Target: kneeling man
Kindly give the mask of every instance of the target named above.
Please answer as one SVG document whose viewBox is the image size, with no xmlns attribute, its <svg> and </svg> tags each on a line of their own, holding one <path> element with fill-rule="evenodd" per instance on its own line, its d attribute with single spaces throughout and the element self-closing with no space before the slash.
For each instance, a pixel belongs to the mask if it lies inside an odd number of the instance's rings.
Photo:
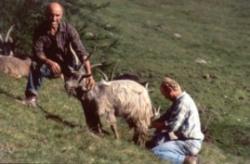
<svg viewBox="0 0 250 164">
<path fill-rule="evenodd" d="M 179 84 L 174 80 L 168 77 L 164 77 L 160 87 L 161 92 L 165 98 L 169 99 L 172 103 L 171 107 L 160 118 L 152 122 L 152 128 L 156 129 L 155 135 L 152 140 L 151 145 L 151 149 L 155 155 L 164 160 L 168 160 L 172 163 L 196 163 L 197 159 L 196 155 L 197 155 L 201 148 L 204 137 L 203 133 L 201 132 L 201 128 L 199 114 L 195 103 L 188 93 L 182 90 Z"/>
</svg>

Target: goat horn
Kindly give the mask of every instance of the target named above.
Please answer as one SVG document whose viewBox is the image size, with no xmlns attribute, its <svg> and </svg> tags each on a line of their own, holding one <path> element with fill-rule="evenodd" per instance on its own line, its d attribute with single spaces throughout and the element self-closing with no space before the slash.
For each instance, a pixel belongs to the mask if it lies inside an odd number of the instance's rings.
<svg viewBox="0 0 250 164">
<path fill-rule="evenodd" d="M 5 39 L 5 43 L 6 42 L 8 41 L 10 37 L 10 33 L 11 33 L 14 27 L 14 25 L 10 25 L 12 26 L 8 29 Z"/>
<path fill-rule="evenodd" d="M 160 113 L 161 106 L 160 105 L 157 109 L 157 113 Z"/>
<path fill-rule="evenodd" d="M 76 63 L 76 65 L 79 65 L 80 61 L 79 63 L 79 59 L 76 53 L 72 47 L 71 43 L 69 44 L 70 52 L 72 53 Z"/>
<path fill-rule="evenodd" d="M 99 73 L 101 73 L 104 78 L 104 80 L 108 81 L 109 80 L 108 77 L 102 70 L 98 69 L 97 69 Z"/>
<path fill-rule="evenodd" d="M 96 64 L 92 64 L 91 66 L 92 70 L 94 68 L 103 66 L 103 64 L 102 63 L 98 63 Z"/>
<path fill-rule="evenodd" d="M 115 74 L 115 70 L 118 68 L 118 64 L 120 63 L 116 62 L 112 70 L 110 77 L 111 80 L 113 80 Z"/>
</svg>

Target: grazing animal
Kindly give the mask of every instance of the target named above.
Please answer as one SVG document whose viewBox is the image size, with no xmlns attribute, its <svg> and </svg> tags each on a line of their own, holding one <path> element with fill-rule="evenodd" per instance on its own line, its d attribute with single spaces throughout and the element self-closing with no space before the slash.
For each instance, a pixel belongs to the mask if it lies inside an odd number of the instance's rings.
<svg viewBox="0 0 250 164">
<path fill-rule="evenodd" d="M 30 58 L 24 59 L 25 60 L 12 56 L 0 56 L 0 71 L 4 73 L 9 74 L 11 76 L 16 78 L 27 77 L 29 73 L 31 63 L 31 59 Z"/>
<path fill-rule="evenodd" d="M 102 115 L 106 115 L 106 119 L 108 123 L 110 123 L 112 131 L 117 139 L 119 138 L 119 134 L 117 130 L 116 119 L 116 115 L 124 118 L 128 124 L 130 128 L 134 128 L 134 132 L 133 139 L 135 143 L 140 145 L 144 145 L 147 136 L 148 128 L 151 124 L 151 120 L 154 116 L 151 101 L 146 88 L 140 84 L 134 81 L 130 80 L 123 80 L 101 81 L 96 83 L 95 87 L 91 89 L 87 89 L 85 86 L 85 78 L 89 75 L 83 75 L 83 72 L 79 71 L 72 71 L 72 75 L 69 77 L 65 77 L 65 88 L 67 92 L 71 95 L 75 96 L 82 103 L 87 121 L 87 124 L 90 123 L 92 127 L 95 126 L 99 133 L 102 133 L 100 118 Z M 90 115 L 91 113 L 92 118 L 88 118 Z M 93 122 L 93 118 L 95 119 Z"/>
<path fill-rule="evenodd" d="M 16 78 L 20 78 L 24 76 L 27 77 L 29 73 L 31 62 L 31 58 L 21 59 L 14 56 L 14 48 L 15 50 L 14 42 L 11 36 L 11 32 L 13 31 L 14 25 L 12 25 L 8 30 L 5 36 L 5 38 L 4 39 L 1 33 L 0 36 L 0 71 Z"/>
</svg>

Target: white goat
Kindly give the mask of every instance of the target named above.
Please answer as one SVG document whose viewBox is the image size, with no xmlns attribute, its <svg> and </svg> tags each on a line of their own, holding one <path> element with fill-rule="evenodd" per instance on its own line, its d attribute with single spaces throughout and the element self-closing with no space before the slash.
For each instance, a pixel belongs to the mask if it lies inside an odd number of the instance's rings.
<svg viewBox="0 0 250 164">
<path fill-rule="evenodd" d="M 134 128 L 134 134 L 133 138 L 134 142 L 140 145 L 144 145 L 146 138 L 149 125 L 150 127 L 152 117 L 154 116 L 153 113 L 151 101 L 146 88 L 138 83 L 134 81 L 130 80 L 114 80 L 109 82 L 105 81 L 97 82 L 94 88 L 88 91 L 85 87 L 84 76 L 78 76 L 75 74 L 70 77 L 65 79 L 65 87 L 67 92 L 72 95 L 76 97 L 82 102 L 83 108 L 85 102 L 93 102 L 91 106 L 85 106 L 85 114 L 87 118 L 86 111 L 96 112 L 99 121 L 100 120 L 100 116 L 105 115 L 107 116 L 107 122 L 109 122 L 112 130 L 116 138 L 120 138 L 119 137 L 116 124 L 116 115 L 125 118 L 130 128 Z M 97 126 L 98 132 L 102 132 L 100 121 Z"/>
</svg>

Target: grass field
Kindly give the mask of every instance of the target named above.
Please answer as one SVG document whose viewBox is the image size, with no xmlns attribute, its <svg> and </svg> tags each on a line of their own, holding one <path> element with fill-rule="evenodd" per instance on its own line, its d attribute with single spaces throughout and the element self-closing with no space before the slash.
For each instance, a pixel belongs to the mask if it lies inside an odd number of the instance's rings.
<svg viewBox="0 0 250 164">
<path fill-rule="evenodd" d="M 110 5 L 96 14 L 98 16 L 117 29 L 118 45 L 112 49 L 112 53 L 101 56 L 118 63 L 117 73 L 126 72 L 135 73 L 149 81 L 149 87 L 152 91 L 150 95 L 155 105 L 163 106 L 162 113 L 170 103 L 164 100 L 158 89 L 162 77 L 167 74 L 175 78 L 182 84 L 183 88 L 193 96 L 199 108 L 203 127 L 206 133 L 206 139 L 200 156 L 203 163 L 213 164 L 222 163 L 250 163 L 250 116 L 249 112 L 250 102 L 250 48 L 249 44 L 250 40 L 250 3 L 246 0 L 191 0 L 187 1 L 183 0 L 109 0 Z M 119 120 L 119 131 L 122 137 L 120 141 L 115 141 L 112 135 L 107 135 L 103 138 L 96 138 L 88 132 L 85 123 L 85 119 L 80 105 L 74 98 L 68 97 L 64 91 L 62 80 L 46 80 L 40 92 L 38 108 L 30 108 L 22 105 L 17 101 L 23 97 L 26 79 L 16 80 L 0 73 L 0 127 L 0 163 L 125 163 L 164 163 L 156 158 L 148 151 L 133 144 L 131 140 L 132 135 L 123 120 Z M 93 55 L 92 62 L 97 63 L 100 59 L 98 53 Z M 104 3 L 100 0 L 94 0 L 95 3 Z"/>
</svg>

